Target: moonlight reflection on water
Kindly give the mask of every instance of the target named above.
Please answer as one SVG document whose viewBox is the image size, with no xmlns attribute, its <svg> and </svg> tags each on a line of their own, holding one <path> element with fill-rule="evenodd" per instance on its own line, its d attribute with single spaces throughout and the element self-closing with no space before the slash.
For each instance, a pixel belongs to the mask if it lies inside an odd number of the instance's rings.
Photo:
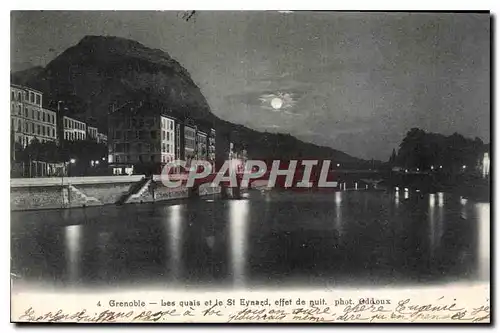
<svg viewBox="0 0 500 333">
<path fill-rule="evenodd" d="M 478 203 L 443 193 L 403 197 L 397 192 L 350 191 L 313 195 L 250 191 L 248 197 L 242 200 L 222 200 L 214 197 L 175 204 L 167 204 L 92 207 L 72 210 L 71 214 L 62 214 L 58 210 L 12 213 L 12 271 L 22 282 L 80 286 L 161 285 L 187 288 L 208 285 L 233 286 L 237 288 L 296 285 L 313 286 L 410 284 L 489 279 L 489 203 Z"/>
</svg>

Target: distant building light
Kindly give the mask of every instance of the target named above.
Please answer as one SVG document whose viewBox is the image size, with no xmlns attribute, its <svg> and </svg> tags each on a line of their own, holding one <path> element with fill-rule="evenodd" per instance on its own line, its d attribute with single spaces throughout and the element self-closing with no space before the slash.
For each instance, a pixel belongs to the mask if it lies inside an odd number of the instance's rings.
<svg viewBox="0 0 500 333">
<path fill-rule="evenodd" d="M 466 169 L 466 165 L 463 165 L 462 168 L 465 169 Z"/>
<path fill-rule="evenodd" d="M 489 175 L 490 167 L 490 160 L 489 155 L 486 151 L 483 156 L 483 177 L 485 177 Z"/>
<path fill-rule="evenodd" d="M 441 165 L 440 168 L 441 169 L 444 167 Z"/>
<path fill-rule="evenodd" d="M 419 171 L 419 168 L 415 169 L 418 171 Z"/>
<path fill-rule="evenodd" d="M 434 168 L 434 166 L 429 167 L 431 168 L 432 171 Z"/>
</svg>

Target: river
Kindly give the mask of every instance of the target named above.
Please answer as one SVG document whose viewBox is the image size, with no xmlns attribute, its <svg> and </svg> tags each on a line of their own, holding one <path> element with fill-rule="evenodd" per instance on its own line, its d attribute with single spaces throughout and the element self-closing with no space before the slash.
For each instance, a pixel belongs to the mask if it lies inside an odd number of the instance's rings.
<svg viewBox="0 0 500 333">
<path fill-rule="evenodd" d="M 11 212 L 11 263 L 14 283 L 48 287 L 75 287 L 109 288 L 157 286 L 168 288 L 228 287 L 249 289 L 266 287 L 275 288 L 300 285 L 304 287 L 383 286 L 489 280 L 490 264 L 490 204 L 473 202 L 447 193 L 426 194 L 409 193 L 402 190 L 397 192 L 371 191 L 344 191 L 333 193 L 301 193 L 249 191 L 241 200 L 222 200 L 215 196 L 192 200 L 151 204 L 93 207 L 77 209 Z"/>
</svg>

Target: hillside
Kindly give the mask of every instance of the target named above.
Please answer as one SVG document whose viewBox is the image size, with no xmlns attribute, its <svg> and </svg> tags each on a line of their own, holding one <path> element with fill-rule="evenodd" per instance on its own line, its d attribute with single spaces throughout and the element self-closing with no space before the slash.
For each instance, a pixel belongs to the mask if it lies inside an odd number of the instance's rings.
<svg viewBox="0 0 500 333">
<path fill-rule="evenodd" d="M 105 131 L 107 127 L 107 115 L 112 104 L 119 105 L 131 101 L 146 101 L 157 104 L 169 109 L 173 115 L 181 119 L 188 117 L 199 122 L 209 123 L 220 131 L 227 133 L 236 144 L 245 143 L 250 158 L 306 158 L 331 159 L 344 163 L 365 164 L 365 162 L 334 149 L 303 142 L 289 135 L 281 134 L 262 133 L 240 125 L 236 125 L 220 119 L 213 114 L 205 98 L 186 70 L 175 60 L 162 50 L 148 48 L 136 41 L 115 37 L 87 36 L 76 45 L 69 48 L 52 61 L 43 69 L 39 68 L 13 73 L 11 77 L 13 83 L 24 84 L 44 92 L 44 104 L 54 107 L 58 100 L 64 100 L 69 109 L 68 114 L 78 118 L 91 119 L 100 129 Z"/>
</svg>

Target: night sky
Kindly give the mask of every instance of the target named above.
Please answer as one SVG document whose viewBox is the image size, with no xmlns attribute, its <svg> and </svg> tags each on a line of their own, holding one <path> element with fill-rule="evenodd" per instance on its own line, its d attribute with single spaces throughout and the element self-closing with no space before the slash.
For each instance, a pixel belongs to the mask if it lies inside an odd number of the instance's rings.
<svg viewBox="0 0 500 333">
<path fill-rule="evenodd" d="M 181 19 L 178 12 L 96 12 L 12 12 L 12 32 L 11 65 L 14 70 L 47 63 L 86 35 L 112 35 L 133 39 L 149 47 L 165 50 L 186 68 L 199 86 L 215 114 L 223 119 L 262 131 L 289 133 L 303 140 L 336 148 L 356 157 L 386 160 L 410 128 L 415 127 L 448 135 L 457 132 L 471 138 L 477 136 L 490 143 L 490 14 L 401 13 L 267 12 L 199 12 L 188 22 Z M 278 96 L 280 108 L 273 108 L 270 102 Z"/>
</svg>

